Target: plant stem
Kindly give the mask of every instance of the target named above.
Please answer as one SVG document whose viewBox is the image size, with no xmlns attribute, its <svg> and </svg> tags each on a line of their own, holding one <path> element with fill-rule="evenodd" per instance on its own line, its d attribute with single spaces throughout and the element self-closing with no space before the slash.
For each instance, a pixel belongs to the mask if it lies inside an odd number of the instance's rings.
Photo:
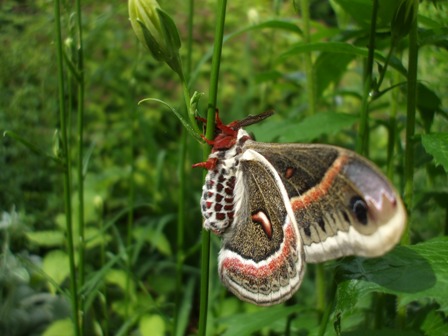
<svg viewBox="0 0 448 336">
<path fill-rule="evenodd" d="M 60 0 L 55 0 L 54 3 L 56 41 L 58 81 L 59 111 L 63 154 L 65 163 L 64 168 L 64 177 L 63 181 L 64 187 L 64 195 L 65 213 L 67 236 L 70 273 L 71 297 L 71 303 L 73 316 L 74 332 L 76 336 L 82 335 L 82 329 L 80 329 L 79 316 L 79 312 L 78 291 L 76 275 L 74 246 L 73 242 L 72 221 L 71 186 L 71 177 L 70 148 L 68 140 L 65 99 L 65 91 L 64 89 L 65 83 L 63 71 L 63 58 L 62 39 L 60 19 Z"/>
<path fill-rule="evenodd" d="M 361 113 L 360 118 L 360 123 L 356 146 L 356 151 L 363 155 L 368 155 L 369 128 L 368 125 L 368 111 L 370 100 L 370 95 L 372 84 L 373 71 L 374 57 L 375 45 L 376 25 L 378 10 L 378 0 L 374 0 L 373 3 L 372 14 L 370 28 L 369 44 L 368 51 L 368 55 L 364 77 L 363 97 Z"/>
<path fill-rule="evenodd" d="M 84 172 L 83 157 L 84 155 L 83 146 L 84 105 L 84 94 L 85 90 L 83 49 L 82 30 L 82 23 L 81 0 L 76 0 L 77 19 L 77 23 L 76 23 L 78 36 L 77 71 L 79 75 L 77 89 L 78 93 L 77 130 L 78 159 L 77 166 L 78 192 L 78 201 L 79 205 L 78 222 L 79 235 L 78 240 L 79 266 L 79 287 L 82 288 L 85 282 L 85 245 L 84 222 Z M 81 328 L 84 329 L 84 301 L 82 297 L 80 298 Z"/>
<path fill-rule="evenodd" d="M 316 309 L 318 317 L 318 323 L 321 323 L 325 311 L 326 301 L 326 285 L 324 268 L 324 264 L 321 263 L 316 265 L 316 282 L 315 280 L 316 286 Z"/>
<path fill-rule="evenodd" d="M 408 220 L 408 224 L 401 239 L 401 244 L 408 245 L 410 242 L 410 238 L 409 234 L 410 230 L 409 223 L 409 219 L 412 213 L 413 199 L 413 186 L 414 164 L 414 145 L 415 123 L 415 118 L 417 102 L 417 78 L 418 56 L 418 25 L 417 16 L 419 0 L 414 0 L 413 6 L 415 7 L 415 17 L 410 30 L 409 35 L 408 73 L 407 98 L 407 107 L 405 155 L 404 176 L 405 181 L 404 194 L 404 200 L 407 206 L 409 215 Z M 404 306 L 397 311 L 397 325 L 404 329 L 406 324 L 406 306 Z"/>
<path fill-rule="evenodd" d="M 182 274 L 185 256 L 184 245 L 185 221 L 185 205 L 186 201 L 185 197 L 186 183 L 186 164 L 187 142 L 187 131 L 182 129 L 178 171 L 179 181 L 179 198 L 177 230 L 177 252 L 176 275 L 176 300 L 174 324 L 174 334 L 179 335 L 183 334 L 184 330 L 179 330 L 179 314 L 181 305 L 183 277 Z M 192 61 L 193 22 L 194 14 L 194 0 L 189 0 L 188 27 L 187 50 L 186 74 L 188 79 L 190 76 Z M 189 80 L 184 80 L 185 84 L 183 86 L 188 89 L 187 84 Z M 192 107 L 187 103 L 186 108 L 188 109 Z M 188 95 L 185 99 L 190 98 L 189 91 Z M 185 95 L 188 92 L 184 92 Z"/>
<path fill-rule="evenodd" d="M 314 115 L 316 112 L 316 83 L 314 71 L 313 67 L 312 56 L 311 52 L 306 52 L 304 56 L 305 69 L 306 79 L 306 89 L 308 105 L 308 115 Z M 309 0 L 301 0 L 301 10 L 303 26 L 303 31 L 304 43 L 308 44 L 311 42 L 310 21 Z"/>
<path fill-rule="evenodd" d="M 129 177 L 129 189 L 128 200 L 129 208 L 127 220 L 126 249 L 127 253 L 126 262 L 127 271 L 128 273 L 126 277 L 126 286 L 125 309 L 125 313 L 128 318 L 131 318 L 131 310 L 130 308 L 132 295 L 131 290 L 131 285 L 133 261 L 133 256 L 132 258 L 133 250 L 131 247 L 132 243 L 132 236 L 134 224 L 134 216 L 135 194 L 135 181 L 134 177 L 135 169 L 135 160 L 134 156 L 135 138 L 136 109 L 135 107 L 130 110 L 131 115 L 129 119 L 130 121 L 130 128 L 131 132 L 130 143 L 130 155 L 131 169 Z M 129 106 L 133 106 L 130 103 Z"/>
<path fill-rule="evenodd" d="M 227 0 L 218 0 L 217 17 L 217 24 L 215 29 L 214 46 L 212 61 L 207 117 L 206 138 L 209 139 L 214 139 L 215 119 L 215 113 L 217 98 L 219 72 L 223 41 Z M 202 229 L 201 265 L 201 284 L 200 305 L 199 328 L 199 336 L 206 336 L 206 330 L 208 306 L 209 274 L 210 262 L 210 232 Z M 210 147 L 204 144 L 203 153 L 204 160 L 206 160 L 210 152 Z"/>
<path fill-rule="evenodd" d="M 397 122 L 398 102 L 398 98 L 399 90 L 392 90 L 390 97 L 390 105 L 389 130 L 388 128 L 389 133 L 387 155 L 387 177 L 391 180 L 393 180 L 394 170 L 394 151 L 397 139 Z M 399 78 L 400 74 L 398 72 L 394 72 L 393 77 L 393 81 L 392 85 L 399 82 Z"/>
<path fill-rule="evenodd" d="M 406 131 L 405 165 L 405 170 L 404 174 L 405 178 L 404 199 L 409 211 L 412 209 L 413 195 L 414 154 L 414 144 L 415 122 L 415 118 L 417 102 L 417 77 L 418 55 L 418 46 L 417 19 L 415 19 L 412 25 L 409 35 L 408 75 L 407 96 L 407 108 Z M 405 244 L 409 244 L 409 226 L 406 230 L 401 242 Z M 418 7 L 418 0 L 414 0 L 414 5 L 417 10 Z"/>
<path fill-rule="evenodd" d="M 179 201 L 178 210 L 177 233 L 177 249 L 176 272 L 176 304 L 175 308 L 174 331 L 174 335 L 181 335 L 183 331 L 179 330 L 179 313 L 181 305 L 181 301 L 183 290 L 183 281 L 182 273 L 185 255 L 184 248 L 185 219 L 185 201 L 186 179 L 186 163 L 187 141 L 187 131 L 182 128 L 179 158 L 178 174 L 179 182 L 179 192 L 178 197 Z"/>
</svg>

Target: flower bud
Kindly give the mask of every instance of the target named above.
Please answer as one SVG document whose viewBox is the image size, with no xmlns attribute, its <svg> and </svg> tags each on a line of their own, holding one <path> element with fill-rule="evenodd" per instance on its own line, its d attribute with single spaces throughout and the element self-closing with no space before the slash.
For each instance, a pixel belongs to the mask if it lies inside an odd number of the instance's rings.
<svg viewBox="0 0 448 336">
<path fill-rule="evenodd" d="M 137 37 L 150 51 L 153 56 L 156 60 L 165 62 L 177 73 L 182 76 L 181 64 L 180 63 L 179 49 L 181 45 L 179 34 L 176 26 L 174 22 L 168 14 L 162 10 L 156 0 L 129 0 L 129 14 L 132 27 Z"/>
<path fill-rule="evenodd" d="M 143 45 L 146 45 L 153 54 L 156 59 L 158 59 L 158 53 L 155 49 L 161 45 L 162 35 L 159 18 L 155 10 L 160 7 L 156 0 L 129 0 L 129 14 L 132 27 L 137 37 Z M 154 39 L 153 45 L 148 45 L 145 36 L 144 28 L 146 28 L 149 32 L 150 36 Z"/>
<path fill-rule="evenodd" d="M 401 39 L 408 35 L 414 22 L 418 8 L 415 8 L 415 3 L 411 0 L 401 0 L 395 12 L 391 22 L 391 34 L 393 42 L 397 42 Z"/>
</svg>

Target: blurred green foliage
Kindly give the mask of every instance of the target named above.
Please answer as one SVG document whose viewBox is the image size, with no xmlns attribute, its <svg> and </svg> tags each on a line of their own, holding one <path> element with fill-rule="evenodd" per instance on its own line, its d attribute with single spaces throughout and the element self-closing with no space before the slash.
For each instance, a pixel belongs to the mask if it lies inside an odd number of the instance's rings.
<svg viewBox="0 0 448 336">
<path fill-rule="evenodd" d="M 85 99 L 85 202 L 87 281 L 81 291 L 86 300 L 86 335 L 163 335 L 172 333 L 175 300 L 176 226 L 180 169 L 186 169 L 185 257 L 180 324 L 186 334 L 194 334 L 198 318 L 199 254 L 201 219 L 199 204 L 202 181 L 202 172 L 190 170 L 191 164 L 201 161 L 201 145 L 189 138 L 186 166 L 179 167 L 181 125 L 169 110 L 157 103 L 136 104 L 145 97 L 159 98 L 179 110 L 183 109 L 182 89 L 177 78 L 168 67 L 154 60 L 136 40 L 129 21 L 127 5 L 124 1 L 89 1 L 82 1 L 86 90 Z M 229 2 L 226 21 L 226 38 L 222 58 L 218 103 L 222 119 L 227 122 L 274 108 L 277 112 L 273 119 L 249 128 L 262 141 L 317 141 L 354 148 L 357 116 L 361 108 L 364 58 L 370 24 L 371 0 L 311 1 L 312 43 L 304 47 L 297 1 Z M 0 211 L 4 214 L 0 223 L 0 334 L 12 336 L 38 334 L 52 335 L 66 329 L 70 313 L 64 209 L 60 167 L 46 156 L 37 154 L 12 137 L 4 136 L 0 148 Z M 11 130 L 46 154 L 53 155 L 57 140 L 54 133 L 59 127 L 53 3 L 47 0 L 3 0 L 0 5 L 0 131 Z M 418 243 L 448 233 L 446 134 L 448 130 L 447 36 L 448 8 L 445 2 L 422 1 L 419 12 L 419 81 L 414 204 L 411 217 L 412 243 Z M 238 334 L 281 335 L 288 328 L 295 334 L 316 334 L 320 327 L 314 311 L 314 270 L 311 266 L 293 305 L 264 309 L 240 302 L 221 286 L 213 262 L 210 295 L 210 334 Z M 438 302 L 435 296 L 392 296 L 397 292 L 368 287 L 354 274 L 352 282 L 344 281 L 337 294 L 339 299 L 326 334 L 337 334 L 338 326 L 354 333 L 373 328 L 371 316 L 375 307 L 383 310 L 383 329 L 398 331 L 392 317 L 396 302 L 406 301 L 409 316 L 404 329 L 424 332 L 430 335 L 446 335 L 446 295 Z M 370 156 L 382 169 L 386 167 L 387 131 L 392 110 L 397 115 L 396 148 L 392 170 L 394 183 L 400 188 L 402 184 L 402 163 L 406 102 L 403 72 L 406 68 L 407 40 L 403 37 L 398 43 L 382 86 L 385 93 L 370 104 Z M 208 93 L 208 86 L 215 20 L 215 1 L 195 1 L 192 59 L 191 90 Z M 380 6 L 376 43 L 379 56 L 375 75 L 379 74 L 390 44 L 390 22 L 400 1 L 383 1 Z M 312 48 L 317 92 L 317 111 L 326 112 L 305 118 L 307 106 L 302 48 Z M 175 19 L 183 46 L 180 51 L 185 58 L 188 17 L 188 1 L 160 1 L 161 7 Z M 64 0 L 61 19 L 67 55 L 73 55 L 76 47 L 73 37 L 74 21 L 72 4 Z M 447 255 L 446 240 L 437 239 L 415 250 L 434 262 Z M 352 275 L 359 259 L 331 263 L 326 271 Z M 70 142 L 75 144 L 76 94 L 71 94 L 66 103 L 69 109 Z M 128 213 L 134 213 L 131 241 L 127 241 Z M 76 83 L 67 70 L 68 92 L 74 93 Z M 373 304 L 372 290 L 382 292 L 382 304 Z M 78 215 L 77 188 L 74 182 L 74 224 Z M 213 238 L 212 257 L 218 255 L 219 239 Z M 199 112 L 204 115 L 206 102 L 199 103 Z M 435 289 L 445 281 L 435 277 Z M 418 286 L 428 279 L 413 278 Z M 447 271 L 437 262 L 435 270 Z M 134 195 L 134 204 L 129 204 L 131 191 Z M 132 192 L 130 177 L 136 185 Z"/>
</svg>

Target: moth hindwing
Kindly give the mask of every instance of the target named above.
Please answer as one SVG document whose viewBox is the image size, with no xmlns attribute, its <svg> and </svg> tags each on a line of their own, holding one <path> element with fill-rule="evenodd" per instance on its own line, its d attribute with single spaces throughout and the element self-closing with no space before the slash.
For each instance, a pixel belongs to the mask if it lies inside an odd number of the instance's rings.
<svg viewBox="0 0 448 336">
<path fill-rule="evenodd" d="M 263 119 L 270 115 L 265 114 L 260 117 L 252 117 L 225 125 L 217 118 L 218 135 L 210 142 L 213 148 L 208 160 L 194 166 L 208 169 L 201 200 L 201 208 L 204 219 L 204 227 L 223 237 L 218 268 L 222 282 L 240 299 L 259 305 L 270 305 L 282 302 L 291 297 L 300 286 L 307 262 L 319 262 L 349 255 L 372 257 L 384 254 L 397 244 L 405 227 L 406 212 L 402 202 L 393 186 L 372 163 L 351 151 L 333 146 L 314 144 L 268 144 L 254 141 L 242 127 Z"/>
</svg>

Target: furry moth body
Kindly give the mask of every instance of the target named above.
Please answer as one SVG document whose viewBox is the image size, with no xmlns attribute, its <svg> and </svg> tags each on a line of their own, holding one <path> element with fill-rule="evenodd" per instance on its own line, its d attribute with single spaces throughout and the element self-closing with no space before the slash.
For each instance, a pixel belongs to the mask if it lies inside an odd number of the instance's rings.
<svg viewBox="0 0 448 336">
<path fill-rule="evenodd" d="M 225 125 L 216 116 L 218 134 L 214 140 L 209 142 L 213 148 L 208 160 L 193 166 L 208 169 L 201 200 L 201 210 L 205 219 L 204 228 L 222 236 L 222 246 L 219 256 L 219 272 L 222 282 L 240 299 L 259 305 L 270 305 L 283 302 L 292 296 L 300 286 L 307 262 L 315 263 L 350 255 L 374 257 L 384 254 L 397 244 L 405 227 L 406 212 L 402 202 L 393 186 L 371 162 L 348 150 L 328 145 L 308 144 L 278 144 L 255 142 L 242 127 L 259 121 L 271 115 L 267 113 Z"/>
</svg>

